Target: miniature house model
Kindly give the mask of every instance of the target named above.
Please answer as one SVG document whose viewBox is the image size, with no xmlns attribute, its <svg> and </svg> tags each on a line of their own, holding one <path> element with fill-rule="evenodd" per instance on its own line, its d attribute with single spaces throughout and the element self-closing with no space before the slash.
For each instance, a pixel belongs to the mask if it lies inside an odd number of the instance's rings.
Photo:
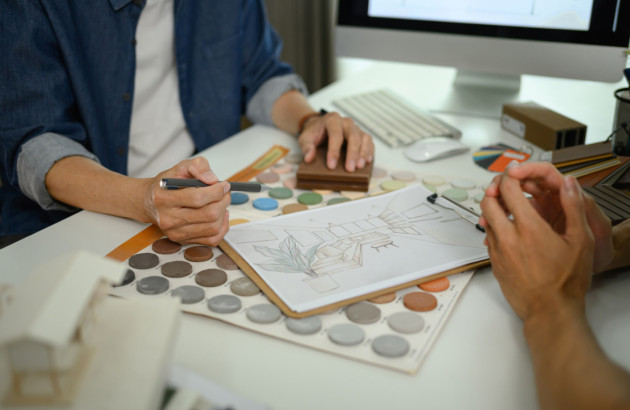
<svg viewBox="0 0 630 410">
<path fill-rule="evenodd" d="M 100 302 L 106 295 L 110 284 L 121 280 L 124 270 L 119 264 L 87 253 L 76 253 L 56 260 L 36 270 L 12 292 L 8 306 L 0 318 L 0 347 L 7 356 L 11 383 L 5 398 L 5 404 L 50 404 L 71 402 L 78 388 L 84 372 L 88 367 L 90 355 L 89 330 Z"/>
</svg>

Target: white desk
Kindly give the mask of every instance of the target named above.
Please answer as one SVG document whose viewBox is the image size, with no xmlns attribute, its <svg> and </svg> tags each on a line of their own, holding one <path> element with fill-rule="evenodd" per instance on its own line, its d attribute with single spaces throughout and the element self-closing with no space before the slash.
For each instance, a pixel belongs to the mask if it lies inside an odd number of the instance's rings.
<svg viewBox="0 0 630 410">
<path fill-rule="evenodd" d="M 206 318 L 185 315 L 175 351 L 174 361 L 225 385 L 244 396 L 267 404 L 274 409 L 399 409 L 436 408 L 531 409 L 537 406 L 532 370 L 519 319 L 512 313 L 490 271 L 486 270 L 474 276 L 418 373 L 412 376 L 356 362 L 267 337 Z M 84 249 L 104 255 L 144 228 L 142 224 L 118 218 L 86 212 L 81 213 L 0 251 L 0 282 L 16 282 L 36 264 L 63 252 Z M 614 107 L 612 92 L 623 84 L 606 84 L 525 77 L 522 84 L 521 99 L 536 101 L 588 125 L 587 143 L 604 139 L 611 130 Z M 423 107 L 449 88 L 454 74 L 454 70 L 401 64 L 378 63 L 359 74 L 330 86 L 311 96 L 313 107 L 334 108 L 330 102 L 334 97 L 380 87 L 388 87 Z M 588 296 L 588 316 L 598 339 L 609 356 L 626 368 L 630 368 L 630 274 L 597 278 Z M 227 177 L 250 163 L 275 142 L 297 151 L 296 139 L 276 130 L 257 125 L 202 153 L 220 177 Z M 473 163 L 470 154 L 425 165 L 415 164 L 405 159 L 400 150 L 390 150 L 377 141 L 376 164 L 452 176 L 467 175 L 475 179 L 489 179 L 491 175 Z M 497 120 L 440 115 L 463 131 L 463 141 L 475 149 L 482 145 L 503 141 L 514 146 L 521 146 L 519 139 L 501 130 Z"/>
</svg>

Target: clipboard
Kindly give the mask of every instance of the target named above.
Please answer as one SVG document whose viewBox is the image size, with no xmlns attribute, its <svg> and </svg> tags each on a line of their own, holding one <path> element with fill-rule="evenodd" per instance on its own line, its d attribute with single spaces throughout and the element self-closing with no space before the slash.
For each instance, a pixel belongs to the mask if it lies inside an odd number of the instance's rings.
<svg viewBox="0 0 630 410">
<path fill-rule="evenodd" d="M 317 308 L 302 312 L 297 312 L 289 308 L 284 302 L 269 286 L 260 276 L 224 239 L 219 245 L 220 249 L 231 258 L 248 277 L 257 285 L 270 301 L 276 305 L 286 316 L 293 318 L 300 319 L 319 314 L 323 314 L 336 309 L 380 296 L 391 293 L 450 275 L 487 266 L 490 264 L 489 259 L 464 265 L 459 267 L 441 272 L 402 284 L 390 287 L 377 291 L 354 297 L 338 302 L 333 303 Z"/>
</svg>

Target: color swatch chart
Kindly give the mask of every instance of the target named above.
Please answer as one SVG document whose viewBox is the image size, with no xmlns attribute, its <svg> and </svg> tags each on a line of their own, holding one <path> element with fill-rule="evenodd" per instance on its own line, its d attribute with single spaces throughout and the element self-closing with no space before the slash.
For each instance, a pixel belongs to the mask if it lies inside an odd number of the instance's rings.
<svg viewBox="0 0 630 410">
<path fill-rule="evenodd" d="M 414 184 L 422 184 L 428 189 L 462 206 L 475 214 L 480 214 L 479 204 L 483 197 L 485 188 L 490 180 L 481 182 L 459 177 L 450 177 L 432 174 L 419 174 L 404 170 L 390 170 L 380 167 L 374 166 L 368 192 L 319 190 L 304 190 L 296 189 L 295 171 L 302 158 L 300 154 L 290 154 L 256 177 L 256 181 L 272 187 L 270 191 L 255 194 L 238 192 L 232 192 L 232 204 L 229 209 L 231 225 L 335 204 L 342 202 L 359 199 L 392 191 Z"/>
<path fill-rule="evenodd" d="M 416 372 L 447 319 L 461 293 L 474 272 L 467 271 L 303 319 L 295 319 L 285 316 L 238 267 L 235 262 L 218 248 L 195 245 L 180 245 L 162 237 L 127 260 L 128 270 L 124 281 L 110 291 L 114 295 L 127 298 L 142 297 L 180 297 L 182 311 L 215 319 L 272 337 L 355 360 L 409 373 Z M 380 194 L 418 183 L 476 213 L 483 194 L 483 184 L 465 179 L 444 177 L 437 175 L 420 175 L 407 171 L 391 171 L 375 166 L 368 193 L 349 191 L 311 191 L 295 189 L 297 164 L 301 161 L 301 155 L 291 154 L 255 177 L 257 181 L 273 187 L 270 191 L 255 194 L 232 192 L 232 203 L 229 208 L 231 225 L 287 214 Z"/>
<path fill-rule="evenodd" d="M 449 314 L 472 275 L 472 271 L 464 272 L 317 315 L 301 319 L 287 318 L 237 266 L 231 259 L 218 248 L 195 245 L 180 245 L 163 237 L 127 260 L 128 269 L 124 280 L 111 290 L 111 294 L 125 298 L 180 297 L 182 311 L 215 319 L 253 331 L 300 345 L 368 363 L 414 374 L 436 339 Z"/>
</svg>

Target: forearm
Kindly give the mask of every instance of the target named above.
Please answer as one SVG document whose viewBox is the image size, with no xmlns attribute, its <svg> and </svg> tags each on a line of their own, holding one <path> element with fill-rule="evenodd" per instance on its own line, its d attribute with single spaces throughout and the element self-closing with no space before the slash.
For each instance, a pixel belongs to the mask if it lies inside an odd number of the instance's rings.
<svg viewBox="0 0 630 410">
<path fill-rule="evenodd" d="M 273 122 L 275 126 L 295 136 L 298 132 L 299 123 L 301 118 L 308 114 L 316 112 L 310 105 L 303 94 L 296 90 L 290 90 L 279 97 L 274 104 L 272 109 L 271 116 Z"/>
<path fill-rule="evenodd" d="M 609 360 L 598 345 L 588 325 L 582 305 L 563 302 L 545 310 L 545 314 L 537 315 L 525 321 L 524 331 L 533 361 L 540 405 L 542 409 L 570 408 L 575 409 L 593 409 L 630 408 L 630 376 L 622 369 Z"/>
<path fill-rule="evenodd" d="M 49 170 L 45 179 L 46 187 L 51 196 L 58 201 L 86 210 L 134 219 L 143 222 L 151 222 L 146 210 L 145 198 L 149 189 L 150 179 L 131 178 L 114 172 L 87 158 L 76 156 L 70 156 L 56 162 Z"/>
</svg>

